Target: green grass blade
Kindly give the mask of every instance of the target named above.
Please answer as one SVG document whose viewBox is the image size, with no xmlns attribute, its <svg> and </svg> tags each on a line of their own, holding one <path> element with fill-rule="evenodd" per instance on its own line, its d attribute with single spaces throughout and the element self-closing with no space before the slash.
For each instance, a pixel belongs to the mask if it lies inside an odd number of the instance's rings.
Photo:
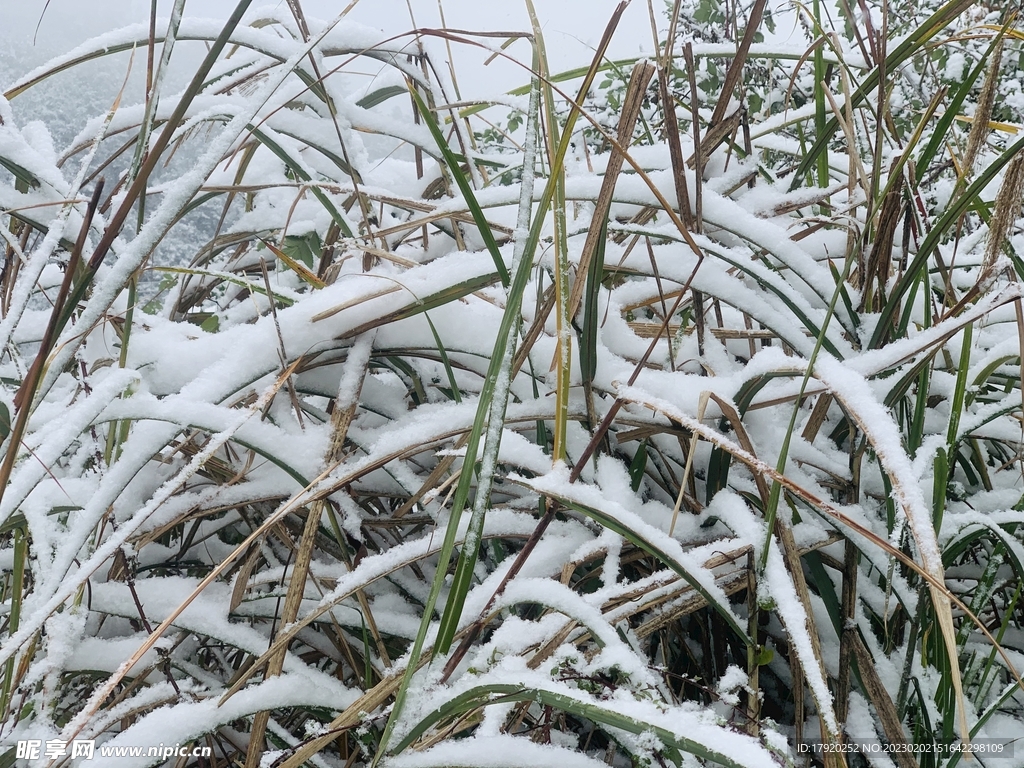
<svg viewBox="0 0 1024 768">
<path fill-rule="evenodd" d="M 516 702 L 533 702 L 558 709 L 572 715 L 613 729 L 617 729 L 636 735 L 651 733 L 665 746 L 729 768 L 749 768 L 742 763 L 709 745 L 691 739 L 657 725 L 631 717 L 612 707 L 599 705 L 567 694 L 540 688 L 502 684 L 490 684 L 476 687 L 450 700 L 430 713 L 416 725 L 396 748 L 396 752 L 400 752 L 411 745 L 434 724 L 490 704 Z M 679 761 L 679 755 L 669 754 L 670 760 Z"/>
<path fill-rule="evenodd" d="M 898 297 L 905 296 L 914 282 L 920 279 L 919 274 L 926 266 L 931 255 L 958 220 L 972 207 L 977 204 L 983 191 L 1018 152 L 1024 151 L 1024 137 L 1016 141 L 976 177 L 964 193 L 953 200 L 935 223 L 895 287 L 880 314 L 869 348 L 879 348 L 889 337 L 893 330 L 893 323 L 899 307 Z M 908 325 L 912 305 L 907 304 L 899 327 L 904 328 Z"/>
<path fill-rule="evenodd" d="M 494 262 L 496 270 L 504 287 L 509 288 L 510 277 L 494 237 L 492 230 L 474 193 L 470 181 L 464 173 L 449 147 L 429 108 L 414 88 L 410 92 L 425 123 L 434 139 L 451 174 L 464 198 L 476 225 L 477 230 Z"/>
<path fill-rule="evenodd" d="M 892 51 L 886 55 L 886 70 L 894 73 L 911 57 L 920 53 L 929 41 L 944 28 L 974 4 L 974 0 L 950 0 L 910 34 Z M 797 188 L 802 182 L 811 168 L 816 166 L 839 127 L 838 119 L 833 117 L 816 137 L 812 146 L 807 150 L 792 177 L 791 189 Z M 850 95 L 854 106 L 859 105 L 878 85 L 879 71 L 875 67 L 864 79 L 859 88 Z"/>
<path fill-rule="evenodd" d="M 629 527 L 612 514 L 591 505 L 584 504 L 571 498 L 546 490 L 545 495 L 555 499 L 567 507 L 587 516 L 663 562 L 707 601 L 708 605 L 717 612 L 736 635 L 749 645 L 753 643 L 745 628 L 728 605 L 721 602 L 707 590 L 703 583 L 690 572 L 682 561 L 672 555 L 657 541 L 655 537 Z"/>
</svg>

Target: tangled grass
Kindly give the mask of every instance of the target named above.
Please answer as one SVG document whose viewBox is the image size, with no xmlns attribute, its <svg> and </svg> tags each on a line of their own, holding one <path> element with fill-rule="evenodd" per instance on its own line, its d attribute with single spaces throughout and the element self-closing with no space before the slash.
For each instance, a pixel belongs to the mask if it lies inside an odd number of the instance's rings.
<svg viewBox="0 0 1024 768">
<path fill-rule="evenodd" d="M 312 766 L 785 765 L 808 759 L 801 746 L 818 742 L 817 763 L 955 767 L 958 744 L 1010 751 L 1022 724 L 1022 346 L 1020 199 L 1024 172 L 1017 17 L 976 1 L 839 4 L 835 23 L 818 0 L 796 12 L 808 35 L 800 46 L 773 42 L 771 7 L 675 1 L 666 34 L 648 59 L 615 63 L 603 55 L 623 8 L 618 8 L 589 68 L 551 73 L 531 0 L 531 83 L 495 105 L 456 103 L 430 45 L 493 45 L 489 36 L 435 29 L 388 41 L 354 23 L 306 18 L 298 1 L 254 12 L 244 0 L 224 23 L 185 18 L 178 0 L 170 18 L 105 35 L 9 85 L 0 104 L 0 231 L 7 253 L 0 286 L 0 411 L 1 765 L 16 764 L 16 741 L 94 739 L 103 746 L 204 743 L 212 757 L 176 757 L 166 765 Z M 147 50 L 145 99 L 92 118 L 59 150 L 42 128 L 17 125 L 10 103 L 48 78 L 70 78 L 85 61 Z M 177 43 L 200 40 L 207 52 L 183 92 L 169 93 L 166 75 Z M 162 245 L 200 232 L 187 263 L 162 259 Z M 881 741 L 893 746 L 867 757 L 840 749 Z M 351 74 L 369 62 L 377 71 L 370 88 Z M 158 765 L 164 758 L 124 757 L 117 765 Z"/>
</svg>

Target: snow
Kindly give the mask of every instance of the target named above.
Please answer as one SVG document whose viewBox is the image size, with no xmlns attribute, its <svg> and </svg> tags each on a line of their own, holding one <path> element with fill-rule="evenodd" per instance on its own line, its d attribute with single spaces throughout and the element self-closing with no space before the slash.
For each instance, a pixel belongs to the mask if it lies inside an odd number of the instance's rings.
<svg viewBox="0 0 1024 768">
<path fill-rule="evenodd" d="M 598 487 L 568 483 L 569 471 L 564 466 L 557 466 L 548 474 L 534 479 L 518 478 L 519 482 L 543 494 L 548 494 L 565 502 L 595 509 L 607 515 L 640 541 L 659 548 L 667 554 L 668 564 L 688 582 L 705 594 L 710 596 L 710 600 L 726 620 L 738 627 L 743 625 L 729 607 L 729 601 L 716 582 L 712 574 L 702 567 L 684 566 L 691 560 L 676 540 L 667 538 L 668 518 L 663 519 L 661 529 L 643 520 L 638 514 L 607 498 Z"/>
<path fill-rule="evenodd" d="M 196 701 L 184 701 L 154 710 L 104 744 L 108 746 L 129 745 L 185 744 L 194 741 L 214 727 L 234 721 L 269 707 L 275 708 L 292 706 L 342 708 L 356 699 L 355 694 L 324 683 L 323 679 L 311 678 L 306 672 L 288 672 L 242 690 L 222 705 L 216 697 L 201 697 Z M 159 764 L 163 758 L 129 757 L 118 757 L 118 764 L 133 768 L 146 768 Z"/>
<path fill-rule="evenodd" d="M 827 592 L 841 593 L 844 546 L 859 552 L 854 617 L 884 685 L 897 691 L 910 671 L 933 723 L 946 719 L 934 657 L 888 633 L 930 595 L 942 640 L 964 640 L 964 695 L 986 720 L 978 734 L 1013 734 L 1020 702 L 982 688 L 970 665 L 992 652 L 949 597 L 969 603 L 1011 648 L 992 667 L 1020 666 L 1021 633 L 1005 593 L 1024 556 L 1020 507 L 1019 282 L 1000 279 L 963 306 L 950 307 L 977 282 L 988 230 L 973 207 L 937 251 L 951 268 L 950 283 L 898 299 L 907 333 L 874 349 L 868 345 L 882 316 L 859 313 L 856 279 L 830 311 L 849 232 L 865 228 L 863 192 L 849 190 L 847 149 L 830 146 L 830 187 L 792 184 L 790 162 L 805 153 L 815 105 L 785 109 L 775 77 L 792 72 L 794 92 L 808 89 L 807 44 L 768 37 L 751 48 L 746 87 L 770 106 L 748 117 L 753 156 L 724 147 L 684 183 L 703 188 L 699 256 L 660 207 L 676 188 L 671 152 L 657 137 L 659 103 L 647 99 L 642 128 L 613 190 L 602 289 L 575 331 L 596 331 L 597 368 L 585 391 L 574 330 L 549 315 L 527 339 L 553 279 L 563 255 L 574 272 L 611 156 L 591 127 L 573 136 L 565 173 L 565 210 L 540 210 L 549 181 L 539 79 L 528 96 L 498 95 L 525 123 L 516 129 L 501 106 L 480 114 L 457 91 L 438 29 L 392 39 L 343 17 L 309 21 L 308 41 L 288 4 L 250 11 L 185 113 L 145 190 L 145 211 L 131 213 L 52 351 L 29 411 L 14 408 L 15 393 L 34 359 L 100 162 L 112 197 L 86 234 L 84 258 L 126 209 L 126 171 L 141 121 L 155 120 L 151 149 L 179 100 L 176 72 L 190 46 L 221 33 L 221 21 L 188 17 L 163 45 L 155 98 L 132 105 L 134 83 L 115 107 L 57 130 L 32 116 L 17 90 L 73 82 L 79 60 L 146 42 L 148 23 L 104 34 L 19 77 L 0 102 L 1 209 L 0 236 L 8 256 L 0 293 L 0 400 L 11 416 L 29 416 L 0 499 L 1 664 L 16 671 L 3 739 L 95 737 L 107 746 L 212 740 L 244 749 L 248 719 L 271 708 L 265 766 L 327 739 L 309 763 L 326 768 L 361 742 L 368 763 L 388 715 L 395 735 L 380 755 L 382 766 L 580 767 L 675 762 L 752 768 L 790 762 L 794 723 L 759 722 L 759 738 L 744 733 L 743 693 L 777 697 L 799 662 L 814 704 L 799 727 L 875 739 L 874 714 L 855 690 L 841 724 L 831 697 L 841 657 Z M 520 294 L 504 288 L 435 145 L 403 93 L 368 109 L 357 101 L 381 88 L 410 85 L 433 103 L 454 152 L 475 160 L 467 170 Z M 777 525 L 790 526 L 798 549 L 817 549 L 826 578 L 803 596 L 762 516 L 763 480 L 785 484 Z M 911 61 L 892 73 L 894 122 L 917 114 L 914 78 L 930 83 L 972 65 L 985 40 L 959 37 L 943 72 L 924 73 Z M 454 593 L 449 561 L 459 556 L 465 592 L 453 646 L 480 628 L 465 653 L 418 665 L 438 641 L 438 607 Z M 323 513 L 293 623 L 280 625 L 281 604 L 292 589 L 303 514 L 313 505 Z M 957 189 L 953 172 L 938 168 L 916 198 L 911 250 Z M 765 551 L 757 598 L 768 640 L 748 637 L 747 569 Z M 693 39 L 700 89 L 736 42 Z M 616 73 L 586 103 L 597 124 L 615 125 Z M 548 451 L 563 381 L 568 383 L 564 463 Z M 307 235 L 315 280 L 276 257 Z M 432 720 L 460 697 L 474 697 L 483 714 L 458 723 Z M 856 46 L 844 39 L 823 59 L 867 72 Z M 750 675 L 744 642 L 787 648 Z M 683 285 L 704 295 L 703 307 L 684 294 L 661 339 L 651 338 Z M 962 352 L 968 392 L 961 413 L 951 413 Z M 563 216 L 568 250 L 555 259 L 553 216 Z M 263 681 L 264 660 L 281 652 L 284 673 Z M 569 472 L 593 441 L 599 448 L 571 483 Z M 556 517 L 534 542 L 539 514 L 551 503 Z M 948 477 L 934 477 L 938 452 L 953 456 Z M 339 413 L 349 415 L 343 443 L 331 445 Z M 13 185 L 14 165 L 38 181 L 27 189 Z M 971 545 L 948 570 L 942 560 L 970 539 Z M 721 646 L 723 659 L 704 659 L 703 641 Z M 619 409 L 605 436 L 594 433 L 612 407 Z M 705 690 L 713 703 L 686 700 L 692 685 Z M 428 724 L 421 737 L 396 753 L 401 738 Z M 392 709 L 398 684 L 409 692 L 405 708 Z M 481 38 L 482 52 L 503 50 L 500 38 Z M 680 112 L 683 155 L 694 150 Z M 986 205 L 1001 185 L 997 174 L 981 198 Z M 790 416 L 797 427 L 779 461 Z M 10 593 L 24 563 L 23 595 Z M 978 166 L 994 158 L 995 135 Z M 529 41 L 510 42 L 521 59 Z"/>
<path fill-rule="evenodd" d="M 436 766 L 461 766 L 467 768 L 474 768 L 485 765 L 489 768 L 517 768 L 523 765 L 528 765 L 538 768 L 600 768 L 606 763 L 580 753 L 548 744 L 539 744 L 528 739 L 501 735 L 495 735 L 445 743 L 420 752 L 406 752 L 390 759 L 384 764 L 390 768 L 432 768 Z"/>
<path fill-rule="evenodd" d="M 772 602 L 787 630 L 787 636 L 803 670 L 818 710 L 819 717 L 824 720 L 830 734 L 839 734 L 839 724 L 835 714 L 832 696 L 826 677 L 812 643 L 807 614 L 794 586 L 793 580 L 786 567 L 777 543 L 773 541 L 770 546 L 763 581 L 759 583 L 759 599 Z"/>
</svg>

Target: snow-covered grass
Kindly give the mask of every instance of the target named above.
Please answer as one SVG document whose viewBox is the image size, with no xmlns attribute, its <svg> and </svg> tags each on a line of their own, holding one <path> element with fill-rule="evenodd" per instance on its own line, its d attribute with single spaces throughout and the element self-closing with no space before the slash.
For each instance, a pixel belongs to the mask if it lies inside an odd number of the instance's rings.
<svg viewBox="0 0 1024 768">
<path fill-rule="evenodd" d="M 990 749 L 1024 730 L 1022 299 L 1021 30 L 982 1 L 814 3 L 798 9 L 807 45 L 774 41 L 768 3 L 675 2 L 648 59 L 610 63 L 603 55 L 617 12 L 589 67 L 550 73 L 538 17 L 511 51 L 530 50 L 523 88 L 481 104 L 462 103 L 445 61 L 445 45 L 484 45 L 504 57 L 503 39 L 436 29 L 393 41 L 344 19 L 307 19 L 298 1 L 259 9 L 242 0 L 230 20 L 182 19 L 180 0 L 169 18 L 107 34 L 7 84 L 0 105 L 0 312 L 0 766 L 19 764 L 17 741 L 93 739 L 110 745 L 207 744 L 214 758 L 119 758 L 118 765 L 304 766 L 772 766 L 798 763 L 955 766 L 957 742 Z M 146 96 L 52 130 L 11 107 L 41 83 L 74 78 L 87 61 L 145 59 Z M 199 39 L 207 50 L 185 90 L 175 93 L 166 74 L 181 45 Z M 898 746 L 866 757 L 839 750 L 882 742 Z M 999 767 L 1024 764 L 1006 745 Z"/>
</svg>

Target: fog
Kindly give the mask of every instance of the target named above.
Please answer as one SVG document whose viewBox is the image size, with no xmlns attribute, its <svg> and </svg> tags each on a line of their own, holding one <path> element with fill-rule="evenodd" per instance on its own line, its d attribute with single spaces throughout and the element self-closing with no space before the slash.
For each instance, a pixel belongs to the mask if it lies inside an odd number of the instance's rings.
<svg viewBox="0 0 1024 768">
<path fill-rule="evenodd" d="M 148 22 L 150 3 L 142 0 L 43 0 L 0 0 L 5 25 L 0 30 L 4 80 L 15 77 L 96 35 L 123 25 Z M 530 23 L 524 1 L 496 2 L 485 0 L 358 0 L 346 18 L 380 30 L 382 39 L 405 33 L 416 27 L 437 28 L 442 26 L 441 12 L 449 28 L 486 31 L 529 31 Z M 587 65 L 618 0 L 535 0 L 553 71 Z M 459 85 L 465 97 L 493 95 L 527 81 L 525 70 L 500 60 L 483 67 L 488 54 L 463 45 L 451 46 Z M 616 59 L 641 55 L 653 49 L 647 3 L 635 0 L 626 9 L 609 52 Z M 193 0 L 185 5 L 185 16 L 223 18 L 230 13 L 235 4 L 224 0 Z M 302 5 L 308 16 L 326 20 L 334 19 L 349 3 L 336 0 L 303 0 Z M 520 41 L 507 52 L 527 64 L 531 58 L 528 44 Z M 449 52 L 439 38 L 426 41 L 428 49 L 447 61 Z M 261 8 L 282 9 L 286 3 L 268 4 L 254 0 L 250 13 Z M 168 16 L 172 4 L 169 0 L 159 0 L 158 14 Z M 665 21 L 661 0 L 654 5 L 661 26 Z M 122 76 L 128 60 L 126 55 L 121 63 Z"/>
</svg>

